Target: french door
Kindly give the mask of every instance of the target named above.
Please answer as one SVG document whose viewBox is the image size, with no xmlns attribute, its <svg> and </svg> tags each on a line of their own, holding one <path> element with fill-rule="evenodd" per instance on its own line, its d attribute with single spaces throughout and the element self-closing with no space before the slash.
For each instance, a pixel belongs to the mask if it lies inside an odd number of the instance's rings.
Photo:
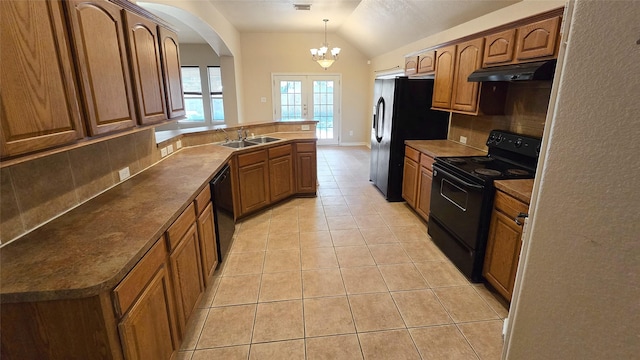
<svg viewBox="0 0 640 360">
<path fill-rule="evenodd" d="M 319 144 L 338 144 L 340 131 L 340 75 L 293 75 L 273 74 L 274 121 L 299 120 L 317 120 L 316 131 Z"/>
</svg>

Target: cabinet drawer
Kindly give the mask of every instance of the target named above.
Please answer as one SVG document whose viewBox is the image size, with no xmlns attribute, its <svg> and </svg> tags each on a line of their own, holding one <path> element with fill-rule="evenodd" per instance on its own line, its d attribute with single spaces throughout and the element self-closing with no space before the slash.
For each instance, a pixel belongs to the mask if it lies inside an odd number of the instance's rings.
<svg viewBox="0 0 640 360">
<path fill-rule="evenodd" d="M 275 158 L 287 155 L 290 155 L 292 151 L 292 147 L 291 144 L 286 144 L 288 145 L 284 145 L 275 147 L 268 149 L 269 157 L 269 159 Z"/>
<path fill-rule="evenodd" d="M 122 317 L 130 308 L 152 278 L 160 266 L 164 263 L 167 256 L 167 251 L 164 245 L 164 239 L 162 236 L 155 244 L 144 256 L 138 263 L 115 288 L 113 291 L 113 299 L 116 313 L 118 317 Z"/>
<path fill-rule="evenodd" d="M 512 197 L 507 194 L 500 191 L 496 191 L 494 203 L 494 208 L 504 213 L 513 219 L 521 212 L 526 214 L 528 211 L 528 205 Z"/>
<path fill-rule="evenodd" d="M 405 149 L 405 157 L 407 157 L 416 162 L 416 163 L 420 162 L 420 152 L 410 147 L 406 146 Z"/>
<path fill-rule="evenodd" d="M 296 144 L 296 148 L 297 152 L 315 152 L 316 150 L 316 144 L 312 142 L 308 142 L 310 143 L 298 143 Z"/>
<path fill-rule="evenodd" d="M 167 231 L 167 246 L 170 252 L 177 247 L 179 241 L 189 229 L 196 221 L 195 208 L 194 204 L 192 202 L 183 212 L 173 224 L 171 225 Z"/>
<path fill-rule="evenodd" d="M 431 171 L 432 171 L 432 167 L 435 159 L 423 153 L 421 153 L 420 156 L 420 164 L 421 166 L 426 168 Z"/>
<path fill-rule="evenodd" d="M 196 214 L 200 215 L 203 211 L 211 201 L 211 195 L 210 188 L 208 185 L 196 196 L 195 201 Z"/>
<path fill-rule="evenodd" d="M 241 167 L 254 164 L 261 162 L 266 161 L 267 157 L 267 153 L 266 150 L 260 150 L 262 151 L 258 151 L 244 154 L 238 155 L 238 166 Z"/>
</svg>

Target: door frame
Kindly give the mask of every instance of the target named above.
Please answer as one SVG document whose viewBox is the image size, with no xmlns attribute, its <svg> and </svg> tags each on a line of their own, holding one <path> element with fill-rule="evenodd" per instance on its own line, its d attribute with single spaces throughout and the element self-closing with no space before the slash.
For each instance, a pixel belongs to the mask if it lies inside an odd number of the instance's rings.
<svg viewBox="0 0 640 360">
<path fill-rule="evenodd" d="M 290 77 L 294 78 L 299 77 L 304 77 L 312 81 L 316 78 L 329 77 L 333 77 L 337 78 L 338 84 L 338 90 L 336 95 L 337 99 L 334 99 L 334 106 L 337 106 L 334 110 L 334 139 L 330 140 L 322 139 L 318 139 L 318 145 L 340 145 L 341 141 L 342 117 L 341 119 L 342 110 L 342 75 L 339 73 L 271 73 L 272 91 L 272 115 L 274 121 L 282 121 L 276 118 L 276 114 L 278 113 L 278 107 L 280 103 L 279 99 L 280 95 L 279 88 L 276 84 L 276 77 Z M 310 104 L 313 99 L 307 99 L 308 106 L 307 118 L 312 111 Z M 309 97 L 313 96 L 313 90 L 311 86 Z M 313 121 L 312 117 L 303 120 Z"/>
</svg>

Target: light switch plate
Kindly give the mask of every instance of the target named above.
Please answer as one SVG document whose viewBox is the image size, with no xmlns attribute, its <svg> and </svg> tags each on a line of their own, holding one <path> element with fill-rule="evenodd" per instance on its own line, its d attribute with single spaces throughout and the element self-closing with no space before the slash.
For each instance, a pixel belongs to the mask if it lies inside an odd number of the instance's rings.
<svg viewBox="0 0 640 360">
<path fill-rule="evenodd" d="M 119 174 L 119 178 L 121 182 L 129 177 L 130 177 L 130 171 L 129 167 L 126 167 L 118 171 Z"/>
<path fill-rule="evenodd" d="M 266 97 L 261 97 L 260 99 L 261 103 L 266 103 L 267 101 Z"/>
<path fill-rule="evenodd" d="M 170 154 L 174 151 L 172 143 L 171 145 L 168 145 L 167 148 L 167 153 Z"/>
<path fill-rule="evenodd" d="M 467 137 L 463 136 L 460 136 L 460 143 L 465 144 L 467 143 Z"/>
<path fill-rule="evenodd" d="M 161 157 L 163 157 L 167 156 L 167 148 L 165 147 L 163 148 L 161 148 Z"/>
<path fill-rule="evenodd" d="M 301 130 L 309 130 L 310 128 L 310 126 L 308 125 L 301 125 Z"/>
<path fill-rule="evenodd" d="M 180 149 L 182 146 L 181 140 L 178 140 L 176 143 L 176 149 Z"/>
</svg>

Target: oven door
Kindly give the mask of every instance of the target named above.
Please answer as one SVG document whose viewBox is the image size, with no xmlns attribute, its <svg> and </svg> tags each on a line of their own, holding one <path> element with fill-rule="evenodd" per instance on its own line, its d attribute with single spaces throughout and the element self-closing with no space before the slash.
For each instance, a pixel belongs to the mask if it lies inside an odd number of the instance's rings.
<svg viewBox="0 0 640 360">
<path fill-rule="evenodd" d="M 444 228 L 474 251 L 479 246 L 478 241 L 482 238 L 481 234 L 482 222 L 486 196 L 485 185 L 474 183 L 453 174 L 450 170 L 444 169 L 436 162 L 433 167 L 433 180 L 431 194 L 430 217 L 434 217 Z"/>
</svg>

